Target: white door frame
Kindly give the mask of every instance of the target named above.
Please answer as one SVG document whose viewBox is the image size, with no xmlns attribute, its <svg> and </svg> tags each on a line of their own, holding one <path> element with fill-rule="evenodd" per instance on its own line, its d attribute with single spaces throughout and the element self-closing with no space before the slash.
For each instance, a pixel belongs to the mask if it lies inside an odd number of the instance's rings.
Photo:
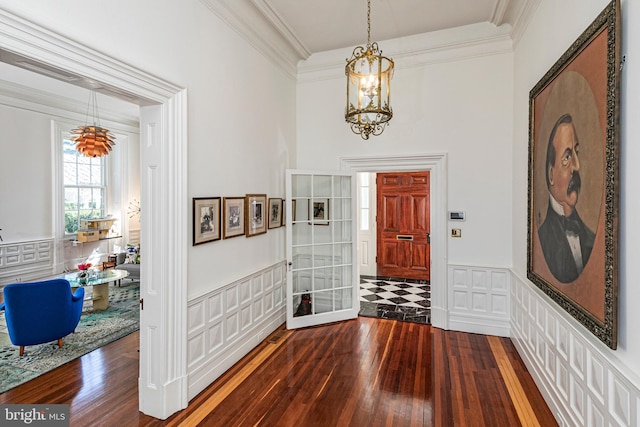
<svg viewBox="0 0 640 427">
<path fill-rule="evenodd" d="M 186 90 L 52 32 L 35 24 L 0 9 L 0 49 L 26 58 L 33 64 L 44 65 L 81 78 L 85 85 L 92 81 L 111 89 L 115 97 L 122 94 L 135 96 L 142 106 L 157 106 L 155 138 L 157 158 L 151 160 L 141 172 L 151 184 L 141 195 L 142 250 L 146 253 L 141 276 L 141 289 L 154 295 L 149 301 L 145 300 L 145 310 L 141 312 L 141 333 L 139 390 L 140 410 L 149 415 L 162 419 L 187 406 L 186 318 L 187 250 L 188 235 L 187 180 L 187 113 Z M 141 160 L 148 152 L 147 141 L 141 140 Z M 154 281 L 148 280 L 153 271 Z M 160 316 L 149 316 L 157 312 Z"/>
<path fill-rule="evenodd" d="M 360 172 L 369 174 L 369 182 L 368 193 L 369 203 L 368 230 L 364 231 L 361 228 L 361 200 L 362 188 L 360 185 L 360 174 L 357 175 L 357 228 L 358 226 L 357 240 L 359 271 L 359 275 L 375 276 L 377 272 L 377 265 L 376 261 L 377 249 L 376 234 L 377 230 L 376 221 L 377 210 L 376 197 L 376 174 L 373 172 Z"/>
<path fill-rule="evenodd" d="M 341 169 L 356 172 L 391 172 L 414 171 L 430 171 L 431 223 L 431 296 L 432 304 L 431 309 L 432 325 L 444 329 L 449 329 L 447 312 L 448 302 L 447 266 L 448 262 L 447 235 L 447 153 L 442 153 L 435 154 L 396 156 L 365 156 L 341 158 Z"/>
</svg>

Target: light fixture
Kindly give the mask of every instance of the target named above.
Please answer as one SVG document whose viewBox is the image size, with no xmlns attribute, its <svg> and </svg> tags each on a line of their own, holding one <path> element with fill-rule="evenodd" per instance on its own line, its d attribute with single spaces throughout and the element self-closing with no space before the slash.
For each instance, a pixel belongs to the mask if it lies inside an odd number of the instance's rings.
<svg viewBox="0 0 640 427">
<path fill-rule="evenodd" d="M 392 59 L 383 56 L 376 42 L 371 43 L 370 30 L 371 0 L 368 0 L 367 19 L 367 46 L 357 46 L 354 50 L 351 58 L 347 60 L 345 71 L 347 78 L 347 95 L 345 115 L 345 120 L 350 126 L 352 131 L 367 140 L 371 134 L 375 136 L 381 134 L 394 114 L 390 105 L 390 81 L 393 76 L 394 63 Z"/>
<path fill-rule="evenodd" d="M 87 157 L 101 157 L 109 154 L 115 144 L 115 137 L 106 129 L 101 127 L 98 113 L 97 102 L 95 91 L 91 91 L 91 93 L 87 109 L 87 121 L 85 121 L 85 126 L 81 126 L 71 131 L 71 140 L 76 143 L 76 150 Z M 87 125 L 89 114 L 91 110 L 93 121 L 93 125 Z"/>
<path fill-rule="evenodd" d="M 130 219 L 136 217 L 138 221 L 140 220 L 141 210 L 140 212 L 141 206 L 140 201 L 136 200 L 138 199 L 133 198 L 129 203 L 129 205 L 127 211 L 128 215 Z"/>
</svg>

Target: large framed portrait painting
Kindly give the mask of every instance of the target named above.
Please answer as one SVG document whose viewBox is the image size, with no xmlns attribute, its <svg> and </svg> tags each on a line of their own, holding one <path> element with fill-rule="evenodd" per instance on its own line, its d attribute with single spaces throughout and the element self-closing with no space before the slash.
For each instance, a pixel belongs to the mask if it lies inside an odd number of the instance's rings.
<svg viewBox="0 0 640 427">
<path fill-rule="evenodd" d="M 617 344 L 618 266 L 618 210 L 619 186 L 618 177 L 619 131 L 620 18 L 619 0 L 613 0 L 532 89 L 529 98 L 528 250 L 527 275 L 530 280 L 609 347 L 615 349 Z"/>
</svg>

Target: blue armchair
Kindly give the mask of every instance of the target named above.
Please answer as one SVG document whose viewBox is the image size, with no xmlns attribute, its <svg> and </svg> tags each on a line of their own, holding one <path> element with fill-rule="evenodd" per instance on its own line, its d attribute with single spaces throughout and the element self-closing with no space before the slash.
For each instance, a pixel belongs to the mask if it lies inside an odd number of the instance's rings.
<svg viewBox="0 0 640 427">
<path fill-rule="evenodd" d="M 62 348 L 62 338 L 74 331 L 78 324 L 81 316 L 84 296 L 84 288 L 79 288 L 72 294 L 69 282 L 63 279 L 53 279 L 38 282 L 10 284 L 4 287 L 4 301 L 0 306 L 0 310 L 5 310 L 5 315 L 9 336 L 12 343 L 20 347 L 20 356 L 24 355 L 24 347 L 28 345 L 35 345 L 57 340 L 58 346 Z"/>
</svg>

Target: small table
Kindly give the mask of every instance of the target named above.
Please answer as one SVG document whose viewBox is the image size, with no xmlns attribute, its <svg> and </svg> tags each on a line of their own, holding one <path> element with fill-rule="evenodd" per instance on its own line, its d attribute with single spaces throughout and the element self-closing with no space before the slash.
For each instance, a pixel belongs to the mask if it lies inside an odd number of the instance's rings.
<svg viewBox="0 0 640 427">
<path fill-rule="evenodd" d="M 130 274 L 125 270 L 120 270 L 108 269 L 110 270 L 99 271 L 90 273 L 84 280 L 78 277 L 79 272 L 70 273 L 60 277 L 69 281 L 72 288 L 93 286 L 93 292 L 91 298 L 94 310 L 105 310 L 109 305 L 109 282 L 118 282 L 127 277 Z"/>
</svg>

